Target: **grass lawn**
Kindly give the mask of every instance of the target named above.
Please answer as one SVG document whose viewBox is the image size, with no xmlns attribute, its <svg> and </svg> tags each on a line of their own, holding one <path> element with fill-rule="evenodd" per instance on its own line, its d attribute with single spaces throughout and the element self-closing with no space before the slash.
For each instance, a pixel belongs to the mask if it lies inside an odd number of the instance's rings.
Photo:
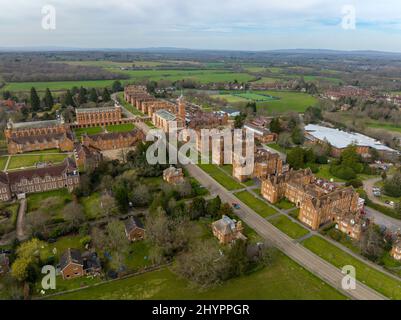
<svg viewBox="0 0 401 320">
<path fill-rule="evenodd" d="M 0 171 L 4 170 L 8 159 L 8 156 L 1 156 L 0 159 Z"/>
<path fill-rule="evenodd" d="M 126 124 L 112 125 L 106 127 L 106 130 L 109 132 L 127 132 L 132 131 L 135 127 L 133 124 L 129 123 Z"/>
<path fill-rule="evenodd" d="M 284 148 L 280 146 L 276 143 L 271 143 L 267 144 L 267 146 L 282 153 L 286 153 L 286 152 L 285 148 Z"/>
<path fill-rule="evenodd" d="M 27 200 L 27 211 L 29 215 L 32 212 L 38 210 L 44 211 L 50 214 L 54 218 L 62 218 L 62 211 L 66 204 L 72 201 L 72 197 L 70 193 L 65 189 L 61 189 L 40 193 L 36 193 L 28 195 Z"/>
<path fill-rule="evenodd" d="M 329 164 L 319 165 L 319 171 L 314 175 L 316 176 L 326 180 L 331 181 L 332 178 L 334 182 L 344 182 L 346 181 L 342 179 L 334 176 L 331 174 L 329 170 L 330 166 Z"/>
<path fill-rule="evenodd" d="M 152 129 L 156 129 L 156 127 L 150 120 L 146 120 L 145 123 L 148 127 Z"/>
<path fill-rule="evenodd" d="M 100 194 L 98 193 L 94 193 L 90 195 L 91 196 L 81 198 L 80 201 L 84 208 L 85 216 L 86 214 L 87 219 L 91 220 L 96 219 L 102 217 L 103 214 L 102 209 L 100 206 Z"/>
<path fill-rule="evenodd" d="M 284 199 L 282 199 L 278 202 L 275 204 L 274 205 L 279 208 L 283 210 L 287 210 L 295 207 L 295 205 L 286 199 L 282 198 Z"/>
<path fill-rule="evenodd" d="M 152 264 L 150 260 L 149 259 L 149 245 L 144 241 L 139 241 L 132 243 L 130 246 L 130 251 L 125 260 L 125 264 L 127 268 L 130 272 L 136 271 Z"/>
<path fill-rule="evenodd" d="M 297 239 L 302 237 L 309 233 L 309 231 L 303 227 L 294 222 L 286 216 L 284 215 L 280 215 L 269 220 L 270 224 L 271 223 L 280 230 L 285 233 L 289 236 L 294 239 Z"/>
<path fill-rule="evenodd" d="M 55 164 L 58 163 L 62 162 L 69 155 L 65 154 L 37 154 L 39 155 L 33 154 L 26 154 L 22 155 L 17 155 L 11 156 L 11 158 L 7 169 L 9 170 L 14 169 L 30 167 L 34 167 L 35 166 L 37 162 L 51 162 Z"/>
<path fill-rule="evenodd" d="M 229 190 L 241 189 L 243 187 L 240 183 L 236 181 L 231 177 L 226 174 L 215 165 L 213 164 L 198 164 L 199 167 L 224 187 Z"/>
<path fill-rule="evenodd" d="M 240 191 L 242 192 L 235 193 L 235 196 L 239 198 L 239 199 L 264 218 L 275 214 L 278 212 L 263 201 L 257 198 L 249 192 L 247 191 Z"/>
<path fill-rule="evenodd" d="M 123 107 L 124 107 L 133 114 L 139 116 L 144 116 L 144 114 L 136 108 L 129 103 L 124 100 L 124 94 L 123 92 L 119 92 L 117 95 L 117 99 Z"/>
<path fill-rule="evenodd" d="M 355 267 L 357 280 L 365 284 L 373 289 L 392 299 L 401 299 L 401 281 L 398 281 L 369 266 L 321 238 L 317 236 L 306 239 L 303 243 L 304 246 L 330 263 L 339 268 L 341 268 L 346 265 L 351 265 Z"/>
<path fill-rule="evenodd" d="M 74 129 L 74 132 L 77 139 L 81 139 L 79 138 L 85 133 L 89 135 L 92 135 L 104 132 L 102 127 L 91 127 L 89 128 L 80 128 Z"/>
<path fill-rule="evenodd" d="M 72 248 L 82 250 L 84 250 L 84 248 L 80 241 L 82 237 L 78 235 L 71 235 L 69 236 L 61 237 L 54 243 L 46 243 L 44 247 L 40 251 L 40 256 L 42 261 L 46 261 L 49 257 L 55 257 L 57 262 L 61 256 L 68 248 Z"/>
<path fill-rule="evenodd" d="M 309 106 L 313 106 L 317 103 L 317 99 L 312 96 L 308 94 L 299 92 L 279 91 L 262 91 L 259 93 L 270 95 L 279 99 L 275 100 L 271 100 L 266 102 L 261 102 L 257 103 L 257 107 L 265 109 L 270 113 L 285 113 L 289 111 L 300 112 L 304 112 Z"/>
<path fill-rule="evenodd" d="M 271 265 L 246 276 L 230 280 L 223 284 L 215 287 L 202 290 L 193 287 L 186 280 L 179 277 L 166 268 L 121 280 L 114 281 L 109 283 L 67 294 L 50 298 L 62 300 L 66 299 L 77 300 L 107 300 L 118 299 L 122 300 L 147 299 L 282 299 L 312 299 L 317 300 L 324 299 L 346 299 L 339 292 L 326 284 L 283 254 L 278 253 Z"/>
</svg>

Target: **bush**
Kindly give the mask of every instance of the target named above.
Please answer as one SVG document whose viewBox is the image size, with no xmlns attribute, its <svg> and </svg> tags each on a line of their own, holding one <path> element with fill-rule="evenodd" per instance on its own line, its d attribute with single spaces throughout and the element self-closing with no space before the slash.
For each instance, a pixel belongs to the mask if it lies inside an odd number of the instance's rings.
<svg viewBox="0 0 401 320">
<path fill-rule="evenodd" d="M 356 179 L 356 175 L 355 171 L 351 168 L 343 165 L 334 165 L 330 167 L 330 173 L 337 177 L 345 180 L 349 180 Z"/>
<path fill-rule="evenodd" d="M 328 162 L 328 157 L 324 155 L 322 155 L 318 156 L 320 155 L 316 156 L 316 163 L 321 164 L 327 164 Z"/>
<path fill-rule="evenodd" d="M 312 173 L 317 173 L 319 170 L 319 165 L 315 163 L 308 163 L 307 162 L 306 167 L 309 167 L 311 169 Z"/>
<path fill-rule="evenodd" d="M 363 184 L 363 182 L 361 180 L 357 179 L 354 179 L 350 180 L 346 182 L 346 186 L 353 186 L 354 188 L 358 188 L 362 186 Z"/>
</svg>

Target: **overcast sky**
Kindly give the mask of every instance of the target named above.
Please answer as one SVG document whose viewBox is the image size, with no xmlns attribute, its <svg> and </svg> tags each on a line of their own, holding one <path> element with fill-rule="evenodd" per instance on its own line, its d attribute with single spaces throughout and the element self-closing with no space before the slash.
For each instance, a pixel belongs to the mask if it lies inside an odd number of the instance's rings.
<svg viewBox="0 0 401 320">
<path fill-rule="evenodd" d="M 0 47 L 14 46 L 51 46 L 101 48 L 181 47 L 185 48 L 210 49 L 261 50 L 296 48 L 313 48 L 359 50 L 365 49 L 401 52 L 401 0 L 395 0 L 241 0 L 43 0 L 0 0 Z M 46 30 L 42 28 L 42 20 L 44 16 L 41 11 L 44 5 L 52 5 L 56 10 L 56 30 Z M 355 9 L 356 27 L 346 29 L 342 27 L 344 5 L 352 5 Z"/>
</svg>

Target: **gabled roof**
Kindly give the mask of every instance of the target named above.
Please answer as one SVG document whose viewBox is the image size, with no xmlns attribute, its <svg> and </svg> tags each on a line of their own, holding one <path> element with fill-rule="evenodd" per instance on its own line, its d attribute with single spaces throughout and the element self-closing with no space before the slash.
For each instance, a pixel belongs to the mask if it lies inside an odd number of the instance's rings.
<svg viewBox="0 0 401 320">
<path fill-rule="evenodd" d="M 139 218 L 130 216 L 125 222 L 125 229 L 127 233 L 128 233 L 137 228 L 144 229 L 144 226 L 142 222 Z"/>
<path fill-rule="evenodd" d="M 80 250 L 68 248 L 66 252 L 61 256 L 60 261 L 60 266 L 61 270 L 62 270 L 70 264 L 72 263 L 77 264 L 83 266 L 83 261 Z"/>
</svg>

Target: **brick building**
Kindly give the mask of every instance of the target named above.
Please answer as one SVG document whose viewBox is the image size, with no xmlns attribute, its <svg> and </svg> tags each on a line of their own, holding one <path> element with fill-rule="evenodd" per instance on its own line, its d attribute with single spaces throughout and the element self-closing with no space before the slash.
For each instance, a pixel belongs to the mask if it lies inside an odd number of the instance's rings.
<svg viewBox="0 0 401 320">
<path fill-rule="evenodd" d="M 60 272 L 64 280 L 74 279 L 86 275 L 99 275 L 101 271 L 101 264 L 99 259 L 96 253 L 92 252 L 86 252 L 82 254 L 79 250 L 70 248 L 60 257 Z"/>
<path fill-rule="evenodd" d="M 112 107 L 90 108 L 75 108 L 76 116 L 76 121 L 78 126 L 82 127 L 103 126 L 110 125 L 120 124 L 122 120 L 122 111 L 121 106 L 117 105 Z"/>
<path fill-rule="evenodd" d="M 103 156 L 101 152 L 97 149 L 86 146 L 80 143 L 76 143 L 74 148 L 74 152 L 77 165 L 80 167 L 82 166 L 86 169 L 88 165 L 92 165 L 97 166 L 97 164 L 103 160 Z"/>
<path fill-rule="evenodd" d="M 13 154 L 50 149 L 59 149 L 66 152 L 72 151 L 74 147 L 72 135 L 69 126 L 65 124 L 62 118 L 59 120 L 53 120 L 29 122 L 13 123 L 10 119 L 5 130 L 5 135 L 9 154 Z"/>
<path fill-rule="evenodd" d="M 244 125 L 244 129 L 246 129 L 250 130 L 254 133 L 255 139 L 259 140 L 262 143 L 269 143 L 274 142 L 276 141 L 278 136 L 276 133 L 270 132 L 270 130 L 265 127 L 261 125 L 258 125 L 255 120 L 255 122 L 249 122 Z"/>
<path fill-rule="evenodd" d="M 39 168 L 22 170 L 7 172 L 0 172 L 0 201 L 6 201 L 11 200 L 12 197 L 18 194 L 34 193 L 66 188 L 71 191 L 79 185 L 80 180 L 78 171 L 74 160 L 70 158 L 66 158 L 63 163 L 55 165 Z"/>
<path fill-rule="evenodd" d="M 125 233 L 129 241 L 134 241 L 143 240 L 145 235 L 145 228 L 142 222 L 139 218 L 130 216 L 125 222 Z"/>
<path fill-rule="evenodd" d="M 132 131 L 126 132 L 116 132 L 102 133 L 93 135 L 89 135 L 85 134 L 81 137 L 83 145 L 87 147 L 96 149 L 101 151 L 117 149 L 133 147 L 138 141 L 142 141 L 144 139 L 144 135 L 142 131 L 138 129 L 133 129 Z"/>
<path fill-rule="evenodd" d="M 336 215 L 355 214 L 362 209 L 359 200 L 359 194 L 355 192 L 352 187 L 338 187 L 332 183 L 314 177 L 310 169 L 302 169 L 297 171 L 291 170 L 282 174 L 269 175 L 268 178 L 262 181 L 261 192 L 262 196 L 272 203 L 277 203 L 281 198 L 286 198 L 300 208 L 298 219 L 316 231 L 322 225 L 326 223 L 335 221 Z"/>
<path fill-rule="evenodd" d="M 218 239 L 221 244 L 228 244 L 238 239 L 246 240 L 246 237 L 242 234 L 243 228 L 242 222 L 234 220 L 227 216 L 223 215 L 222 219 L 213 222 L 212 227 L 212 231 L 214 236 Z"/>
<path fill-rule="evenodd" d="M 164 132 L 168 132 L 173 129 L 180 130 L 184 128 L 184 122 L 178 117 L 173 113 L 172 113 L 167 110 L 162 109 L 157 111 L 153 114 L 152 123 L 158 128 L 163 130 Z M 175 125 L 177 126 L 173 126 L 173 124 Z"/>
</svg>

